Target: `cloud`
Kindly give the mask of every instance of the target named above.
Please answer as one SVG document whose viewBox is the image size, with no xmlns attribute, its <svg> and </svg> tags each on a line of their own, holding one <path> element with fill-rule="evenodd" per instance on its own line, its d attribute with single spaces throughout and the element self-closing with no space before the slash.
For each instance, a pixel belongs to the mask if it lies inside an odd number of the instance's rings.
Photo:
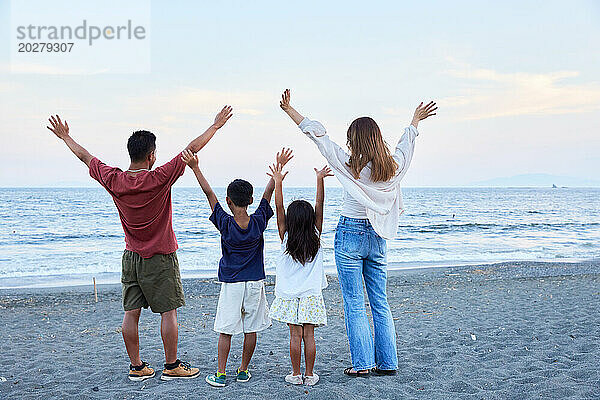
<svg viewBox="0 0 600 400">
<path fill-rule="evenodd" d="M 54 75 L 95 75 L 108 72 L 108 69 L 96 70 L 90 71 L 90 70 L 58 66 L 48 65 L 36 63 L 2 63 L 0 66 L 0 73 L 23 74 L 31 74 Z"/>
<path fill-rule="evenodd" d="M 126 101 L 126 105 L 132 109 L 161 114 L 164 122 L 184 121 L 189 120 L 189 114 L 200 115 L 212 115 L 219 111 L 221 107 L 227 104 L 234 106 L 234 114 L 255 116 L 263 114 L 265 107 L 272 106 L 273 100 L 267 93 L 255 91 L 243 92 L 225 92 L 201 89 L 190 87 L 184 87 L 162 94 L 154 94 L 131 98 Z"/>
<path fill-rule="evenodd" d="M 527 73 L 523 72 L 505 73 L 483 68 L 474 68 L 466 64 L 454 63 L 459 67 L 445 71 L 446 75 L 466 81 L 466 87 L 455 95 L 444 98 L 439 101 L 439 105 L 445 109 L 454 108 L 459 120 L 472 120 L 521 115 L 552 115 L 590 112 L 600 109 L 600 84 L 596 82 L 576 83 L 566 83 L 565 81 L 580 76 L 578 71 L 558 71 L 546 73 Z"/>
</svg>

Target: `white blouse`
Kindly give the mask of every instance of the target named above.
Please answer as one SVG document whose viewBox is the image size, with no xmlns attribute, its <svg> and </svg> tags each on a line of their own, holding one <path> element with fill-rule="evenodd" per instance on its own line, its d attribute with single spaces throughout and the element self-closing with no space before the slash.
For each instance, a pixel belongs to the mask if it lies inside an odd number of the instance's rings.
<svg viewBox="0 0 600 400">
<path fill-rule="evenodd" d="M 313 260 L 304 264 L 301 264 L 293 259 L 290 255 L 286 253 L 287 245 L 287 232 L 281 245 L 281 251 L 276 266 L 276 273 L 275 296 L 280 298 L 289 299 L 299 298 L 309 296 L 318 296 L 322 294 L 322 289 L 326 288 L 328 285 L 323 263 L 322 247 L 320 247 L 317 254 Z"/>
<path fill-rule="evenodd" d="M 326 159 L 347 194 L 345 198 L 350 195 L 355 202 L 343 208 L 342 215 L 349 216 L 345 212 L 358 214 L 357 203 L 365 209 L 365 213 L 377 234 L 386 239 L 392 239 L 396 237 L 400 214 L 404 211 L 400 182 L 406 173 L 414 153 L 415 139 L 418 134 L 417 129 L 412 125 L 406 128 L 395 149 L 393 157 L 399 166 L 394 177 L 386 182 L 374 182 L 370 179 L 371 169 L 370 163 L 360 172 L 359 179 L 355 179 L 348 165 L 349 155 L 338 145 L 329 138 L 323 125 L 319 122 L 304 118 L 299 127 L 310 139 L 314 141 L 321 153 Z"/>
<path fill-rule="evenodd" d="M 357 201 L 348 191 L 344 189 L 343 194 L 343 206 L 341 211 L 341 215 L 351 218 L 362 219 L 367 219 L 366 207 Z"/>
</svg>

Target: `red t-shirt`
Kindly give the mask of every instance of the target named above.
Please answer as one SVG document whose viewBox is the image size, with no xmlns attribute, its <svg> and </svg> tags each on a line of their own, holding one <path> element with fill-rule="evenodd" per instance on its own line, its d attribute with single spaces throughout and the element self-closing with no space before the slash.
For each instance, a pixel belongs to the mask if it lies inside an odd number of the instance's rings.
<svg viewBox="0 0 600 400">
<path fill-rule="evenodd" d="M 181 159 L 180 153 L 169 162 L 151 171 L 143 171 L 132 176 L 118 168 L 107 166 L 97 158 L 92 158 L 89 168 L 90 176 L 101 184 L 111 195 L 118 210 L 125 235 L 126 249 L 137 253 L 144 258 L 149 258 L 156 254 L 167 254 L 175 252 L 178 248 L 177 241 L 172 226 L 171 187 L 184 172 L 185 164 Z"/>
</svg>

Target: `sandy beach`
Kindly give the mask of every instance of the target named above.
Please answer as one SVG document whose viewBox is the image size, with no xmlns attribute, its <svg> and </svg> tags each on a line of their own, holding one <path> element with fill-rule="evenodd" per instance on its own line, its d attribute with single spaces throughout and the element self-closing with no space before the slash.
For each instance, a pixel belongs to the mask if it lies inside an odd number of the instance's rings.
<svg viewBox="0 0 600 400">
<path fill-rule="evenodd" d="M 203 376 L 192 381 L 163 382 L 157 377 L 142 383 L 132 383 L 127 378 L 128 361 L 120 333 L 122 315 L 120 285 L 99 285 L 99 302 L 95 304 L 91 286 L 61 288 L 9 289 L 0 291 L 1 340 L 0 399 L 73 398 L 83 399 L 198 398 L 327 398 L 503 399 L 599 399 L 600 392 L 600 261 L 570 264 L 522 262 L 479 266 L 421 269 L 390 272 L 388 293 L 396 324 L 400 367 L 396 377 L 347 378 L 341 372 L 350 363 L 338 282 L 334 276 L 329 276 L 330 286 L 324 292 L 330 325 L 317 329 L 317 359 L 315 369 L 321 376 L 321 383 L 311 388 L 288 386 L 283 379 L 290 369 L 288 354 L 288 328 L 278 322 L 259 336 L 259 343 L 250 367 L 254 377 L 248 384 L 236 383 L 230 377 L 227 388 L 210 388 L 204 381 L 204 375 L 215 371 L 217 335 L 212 330 L 219 286 L 213 279 L 185 279 L 184 283 L 187 305 L 180 310 L 180 357 L 201 368 Z M 164 361 L 159 332 L 159 317 L 145 310 L 140 323 L 142 357 L 160 372 Z M 241 338 L 235 337 L 227 370 L 234 371 L 239 361 Z M 273 301 L 273 280 L 269 277 L 268 300 Z"/>
</svg>

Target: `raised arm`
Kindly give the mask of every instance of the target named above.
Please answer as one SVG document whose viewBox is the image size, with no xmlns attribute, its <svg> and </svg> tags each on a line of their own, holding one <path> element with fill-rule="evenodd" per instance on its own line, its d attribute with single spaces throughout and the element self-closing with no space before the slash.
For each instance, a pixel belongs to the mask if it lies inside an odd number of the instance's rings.
<svg viewBox="0 0 600 400">
<path fill-rule="evenodd" d="M 284 148 L 279 152 L 277 153 L 276 158 L 276 164 L 280 164 L 283 168 L 293 157 L 292 150 Z M 272 177 L 271 177 L 264 191 L 263 198 L 270 202 L 273 192 L 275 189 L 275 183 Z"/>
<path fill-rule="evenodd" d="M 276 163 L 269 167 L 271 173 L 267 173 L 271 178 L 272 181 L 274 181 L 275 189 L 275 195 L 276 213 L 277 223 L 279 235 L 281 240 L 283 240 L 285 235 L 286 229 L 286 220 L 283 199 L 282 183 L 284 179 L 288 172 L 283 173 L 283 167 L 280 163 Z"/>
<path fill-rule="evenodd" d="M 199 184 L 200 185 L 208 200 L 211 210 L 214 210 L 215 205 L 218 201 L 217 197 L 206 179 L 203 175 L 199 168 L 198 163 L 198 157 L 190 151 L 186 149 L 182 154 L 182 160 L 191 168 L 195 175 Z"/>
<path fill-rule="evenodd" d="M 286 89 L 282 95 L 282 98 L 280 102 L 280 106 L 284 112 L 286 112 L 294 122 L 298 125 L 301 123 L 304 117 L 291 106 L 290 103 L 291 92 L 290 89 Z"/>
<path fill-rule="evenodd" d="M 315 225 L 318 231 L 322 232 L 323 219 L 324 211 L 324 178 L 329 176 L 333 176 L 332 170 L 326 165 L 320 170 L 314 168 L 316 174 L 317 180 L 317 185 L 315 205 Z"/>
<path fill-rule="evenodd" d="M 232 115 L 232 106 L 224 106 L 222 110 L 216 115 L 214 122 L 206 131 L 195 139 L 191 141 L 189 145 L 186 148 L 186 150 L 190 150 L 194 154 L 201 150 L 212 138 L 217 131 L 219 129 L 225 124 Z"/>
<path fill-rule="evenodd" d="M 69 127 L 66 120 L 63 123 L 57 114 L 56 116 L 52 116 L 49 120 L 52 127 L 48 126 L 46 127 L 55 134 L 59 139 L 63 140 L 72 152 L 83 162 L 89 167 L 90 162 L 93 157 L 88 151 L 72 139 L 69 134 Z"/>
<path fill-rule="evenodd" d="M 395 176 L 399 179 L 402 179 L 406 173 L 413 157 L 415 146 L 415 139 L 418 134 L 417 127 L 419 122 L 431 116 L 436 115 L 435 111 L 437 110 L 436 104 L 432 101 L 423 107 L 422 101 L 416 109 L 410 126 L 406 128 L 396 147 L 393 157 L 398 164 L 398 169 Z"/>
</svg>

